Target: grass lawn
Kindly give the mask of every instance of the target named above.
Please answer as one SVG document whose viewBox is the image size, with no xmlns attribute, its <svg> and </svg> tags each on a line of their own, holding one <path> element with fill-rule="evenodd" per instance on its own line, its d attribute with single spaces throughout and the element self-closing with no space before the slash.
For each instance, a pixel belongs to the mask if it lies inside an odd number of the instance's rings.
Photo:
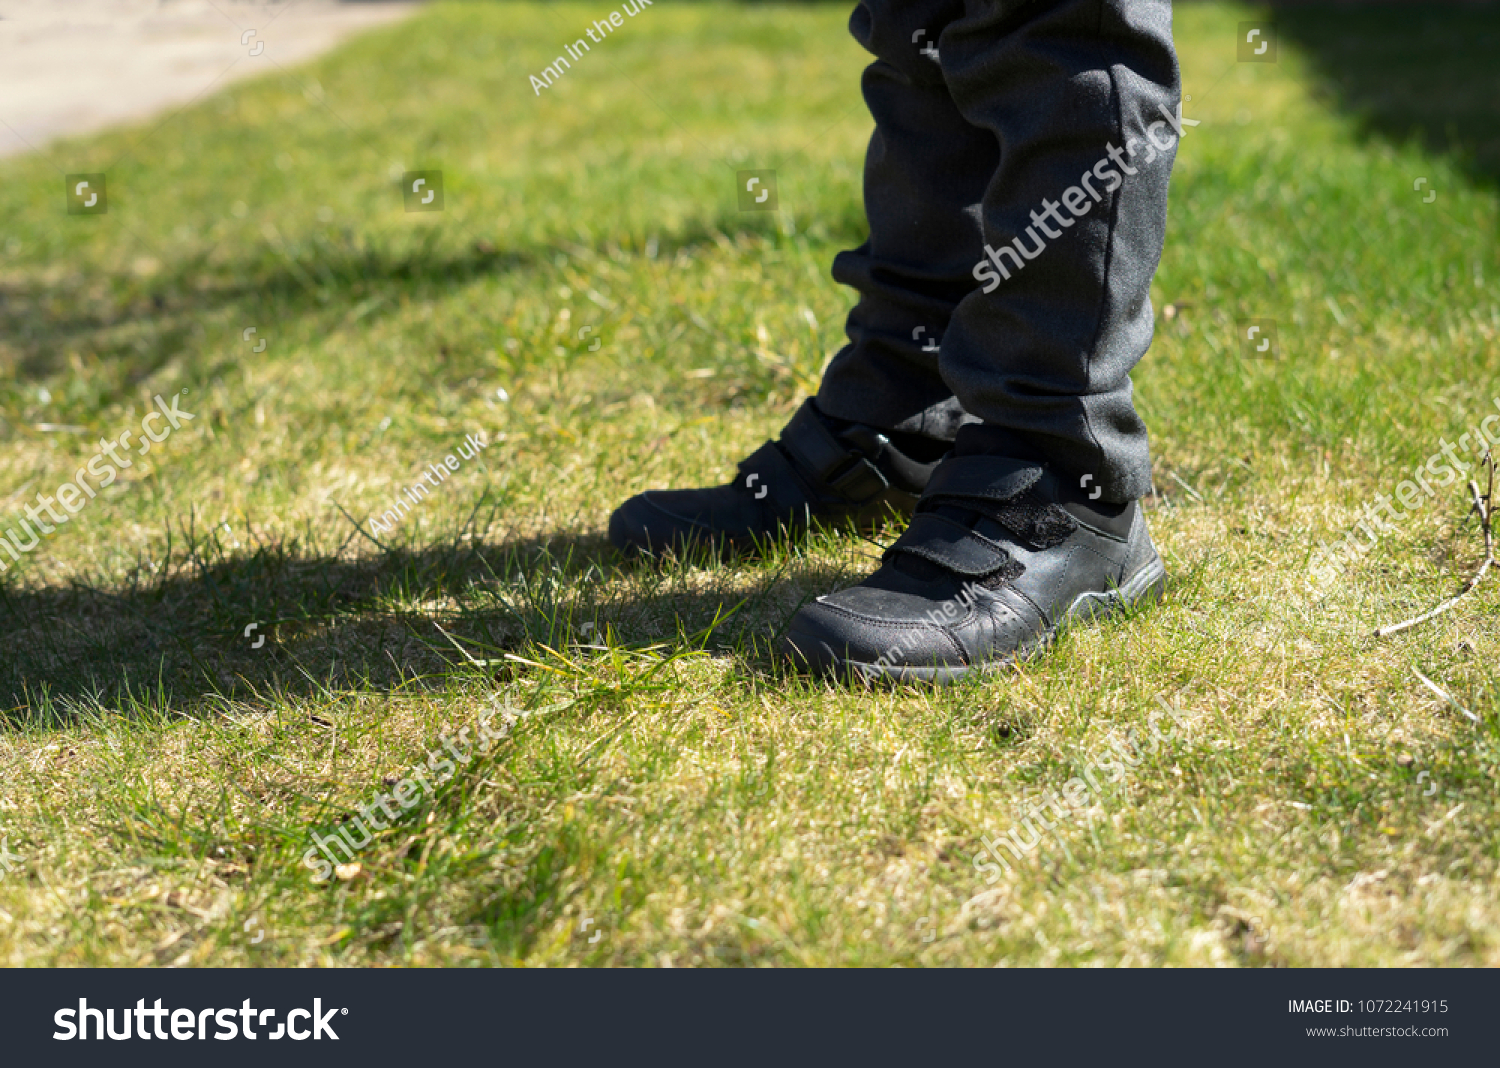
<svg viewBox="0 0 1500 1068">
<path fill-rule="evenodd" d="M 877 546 L 830 534 L 757 563 L 623 567 L 602 536 L 609 510 L 639 489 L 722 479 L 813 390 L 851 299 L 827 277 L 833 252 L 863 240 L 860 175 L 868 129 L 845 7 L 654 3 L 538 94 L 528 81 L 608 5 L 440 3 L 297 70 L 276 68 L 139 127 L 71 141 L 0 164 L 0 527 L 97 456 L 96 440 L 138 431 L 157 394 L 192 414 L 0 575 L 0 837 L 0 965 L 1499 964 L 1500 579 L 1433 622 L 1383 640 L 1370 632 L 1450 596 L 1483 557 L 1462 481 L 1439 487 L 1329 583 L 1309 582 L 1309 557 L 1498 407 L 1500 8 L 1285 9 L 1276 64 L 1235 62 L 1236 27 L 1254 8 L 1181 4 L 1176 19 L 1191 128 L 1173 174 L 1168 247 L 1154 288 L 1158 336 L 1135 381 L 1158 461 L 1150 517 L 1173 580 L 1162 606 L 1069 635 L 1020 669 L 951 688 L 862 691 L 786 675 L 768 651 L 797 604 L 872 570 Z M 1181 717 L 1003 872 L 984 852 L 1040 801 L 1166 716 Z M 469 746 L 327 880 L 303 863 L 313 841 L 368 807 L 465 727 Z M 370 521 L 449 453 L 459 467 L 385 531 Z M 108 214 L 66 215 L 64 175 L 106 173 Z M 442 170 L 444 211 L 405 212 L 399 182 L 409 170 Z M 775 169 L 779 211 L 739 211 L 736 170 Z M 1280 359 L 1243 358 L 1237 322 L 1273 319 Z M 482 751 L 472 731 L 511 716 Z"/>
</svg>

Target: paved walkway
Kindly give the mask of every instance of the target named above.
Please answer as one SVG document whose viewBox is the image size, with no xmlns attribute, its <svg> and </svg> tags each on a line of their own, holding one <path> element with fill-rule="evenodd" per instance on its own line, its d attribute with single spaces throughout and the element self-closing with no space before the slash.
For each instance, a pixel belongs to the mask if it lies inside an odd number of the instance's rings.
<svg viewBox="0 0 1500 1068">
<path fill-rule="evenodd" d="M 42 147 L 54 137 L 84 133 L 179 106 L 232 80 L 275 71 L 269 60 L 288 66 L 322 52 L 356 31 L 405 17 L 418 5 L 410 0 L 341 3 L 336 0 L 0 0 L 0 157 Z"/>
</svg>

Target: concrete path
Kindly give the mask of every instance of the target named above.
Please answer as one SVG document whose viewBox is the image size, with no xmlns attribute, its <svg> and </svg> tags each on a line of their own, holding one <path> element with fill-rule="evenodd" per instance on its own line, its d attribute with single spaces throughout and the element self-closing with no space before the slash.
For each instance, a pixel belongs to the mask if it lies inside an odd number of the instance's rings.
<svg viewBox="0 0 1500 1068">
<path fill-rule="evenodd" d="M 180 106 L 233 80 L 276 71 L 269 59 L 286 67 L 326 50 L 351 33 L 407 16 L 419 5 L 411 0 L 342 3 L 337 0 L 0 0 L 0 156 L 40 149 L 54 137 L 84 133 Z"/>
</svg>

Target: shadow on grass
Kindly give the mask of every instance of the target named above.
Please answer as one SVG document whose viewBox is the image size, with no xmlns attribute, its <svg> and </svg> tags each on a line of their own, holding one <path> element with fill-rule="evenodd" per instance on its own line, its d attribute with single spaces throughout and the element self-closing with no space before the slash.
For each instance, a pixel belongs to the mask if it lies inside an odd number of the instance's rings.
<svg viewBox="0 0 1500 1068">
<path fill-rule="evenodd" d="M 463 536 L 422 550 L 392 549 L 365 557 L 299 552 L 295 546 L 269 545 L 248 553 L 225 554 L 215 531 L 206 538 L 166 544 L 156 573 L 136 570 L 111 589 L 77 581 L 66 587 L 0 587 L 0 723 L 12 728 L 64 722 L 92 709 L 141 707 L 194 715 L 233 699 L 253 706 L 353 692 L 442 691 L 451 677 L 493 673 L 498 680 L 530 669 L 512 662 L 475 666 L 542 645 L 561 652 L 599 643 L 606 629 L 615 644 L 634 647 L 661 644 L 675 651 L 698 647 L 747 657 L 751 671 L 769 666 L 762 652 L 806 589 L 828 587 L 845 575 L 809 565 L 770 574 L 751 592 L 727 584 L 744 572 L 721 568 L 705 585 L 702 571 L 627 563 L 601 535 L 521 537 L 486 546 Z M 458 607 L 437 613 L 409 607 L 438 600 L 456 600 Z"/>
<path fill-rule="evenodd" d="M 482 279 L 553 272 L 560 260 L 619 255 L 620 248 L 607 240 L 588 250 L 567 242 L 505 249 L 501 235 L 477 235 L 458 225 L 447 232 L 434 227 L 413 243 L 378 234 L 349 231 L 291 235 L 278 243 L 256 242 L 227 263 L 215 257 L 225 243 L 171 258 L 160 249 L 161 268 L 149 278 L 137 277 L 129 267 L 32 273 L 0 281 L 0 331 L 14 355 L 2 370 L 14 378 L 38 380 L 66 372 L 68 352 L 84 351 L 115 368 L 123 389 L 170 365 L 181 367 L 183 377 L 204 381 L 245 358 L 235 324 L 223 339 L 205 339 L 202 323 L 218 322 L 225 313 L 239 312 L 237 320 L 282 323 L 284 333 L 300 332 L 292 325 L 298 319 L 311 320 L 310 336 L 320 336 L 356 322 L 365 330 L 406 305 L 441 296 Z M 690 221 L 657 239 L 656 255 L 669 258 L 679 251 L 710 247 L 743 234 L 773 241 L 778 238 L 773 224 L 736 212 Z"/>
<path fill-rule="evenodd" d="M 1417 142 L 1428 152 L 1447 155 L 1479 185 L 1500 186 L 1500 23 L 1500 4 L 1436 4 L 1284 3 L 1273 5 L 1273 17 L 1281 41 L 1308 56 L 1321 85 L 1336 106 L 1358 118 L 1363 133 L 1395 142 Z"/>
</svg>

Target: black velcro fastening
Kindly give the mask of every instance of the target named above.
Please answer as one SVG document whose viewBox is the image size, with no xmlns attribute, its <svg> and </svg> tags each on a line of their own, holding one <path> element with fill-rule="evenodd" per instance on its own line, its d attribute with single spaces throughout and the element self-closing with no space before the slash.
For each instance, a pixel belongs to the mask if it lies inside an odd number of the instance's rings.
<svg viewBox="0 0 1500 1068">
<path fill-rule="evenodd" d="M 862 504 L 874 498 L 885 491 L 889 486 L 889 482 L 874 464 L 862 457 L 857 457 L 849 468 L 836 477 L 828 480 L 828 485 L 846 500 Z"/>
<path fill-rule="evenodd" d="M 983 507 L 983 513 L 990 516 L 1021 540 L 1038 549 L 1047 549 L 1063 542 L 1077 530 L 1079 524 L 1066 511 L 1054 504 L 1041 502 L 1029 496 Z"/>
<path fill-rule="evenodd" d="M 1013 499 L 1032 487 L 1042 477 L 1043 469 L 1035 463 L 1007 458 L 987 456 L 950 456 L 937 466 L 923 494 L 924 499 L 946 497 L 1001 501 Z"/>
<path fill-rule="evenodd" d="M 819 482 L 826 482 L 841 467 L 848 463 L 853 454 L 849 445 L 839 440 L 820 418 L 810 398 L 797 411 L 781 433 L 780 443 L 791 455 L 807 476 Z"/>
<path fill-rule="evenodd" d="M 856 504 L 866 503 L 887 490 L 890 482 L 875 465 L 850 443 L 835 435 L 817 414 L 812 400 L 807 400 L 784 428 L 779 443 L 816 492 L 826 495 L 830 493 Z"/>
<path fill-rule="evenodd" d="M 908 528 L 887 553 L 906 552 L 928 560 L 958 575 L 970 577 L 986 576 L 1003 568 L 1012 559 L 1004 548 L 957 522 L 932 512 L 916 514 Z"/>
</svg>

